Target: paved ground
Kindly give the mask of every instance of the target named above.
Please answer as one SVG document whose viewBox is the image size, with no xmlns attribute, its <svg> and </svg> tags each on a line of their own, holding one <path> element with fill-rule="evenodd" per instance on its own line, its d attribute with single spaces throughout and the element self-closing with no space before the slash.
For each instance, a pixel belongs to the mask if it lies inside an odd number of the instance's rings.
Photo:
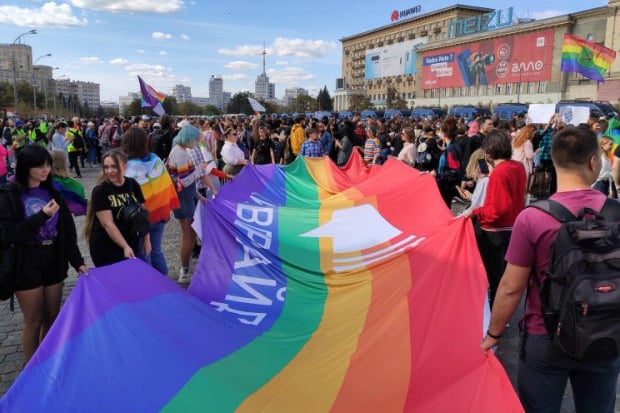
<svg viewBox="0 0 620 413">
<path fill-rule="evenodd" d="M 18 375 L 24 363 L 23 353 L 21 347 L 22 314 L 16 301 L 15 312 L 10 312 L 8 301 L 0 302 L 0 395 L 4 394 Z M 518 355 L 518 313 L 511 321 L 509 326 L 504 333 L 504 337 L 497 351 L 498 356 L 506 368 L 512 382 L 516 384 L 516 370 Z M 166 227 L 163 248 L 167 257 L 170 270 L 169 275 L 173 279 L 178 273 L 180 264 L 178 247 L 179 233 L 179 226 L 173 218 Z M 99 174 L 99 169 L 84 168 L 82 172 L 83 180 L 88 195 L 91 191 Z M 75 285 L 76 281 L 76 274 L 72 269 L 65 284 L 63 300 L 67 297 Z M 569 388 L 566 394 L 561 413 L 573 413 L 574 409 Z M 80 249 L 86 260 L 88 265 L 92 265 L 88 252 L 88 248 L 80 235 Z M 76 222 L 79 231 L 84 221 L 84 217 L 77 217 Z M 462 209 L 461 205 L 453 204 L 455 212 Z M 616 407 L 616 412 L 620 413 L 620 397 Z"/>
</svg>

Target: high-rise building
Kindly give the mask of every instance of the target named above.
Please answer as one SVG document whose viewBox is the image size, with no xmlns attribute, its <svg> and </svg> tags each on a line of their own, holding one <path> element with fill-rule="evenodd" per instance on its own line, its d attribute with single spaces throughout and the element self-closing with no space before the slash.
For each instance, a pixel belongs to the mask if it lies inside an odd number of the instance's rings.
<svg viewBox="0 0 620 413">
<path fill-rule="evenodd" d="M 223 87 L 223 80 L 221 75 L 212 75 L 209 81 L 209 94 L 210 104 L 218 108 L 220 111 L 225 112 L 227 105 L 231 98 L 231 94 L 228 92 L 224 92 Z"/>
<path fill-rule="evenodd" d="M 257 79 L 255 83 L 255 98 L 263 100 L 275 99 L 275 84 L 269 82 L 269 77 L 267 76 L 265 67 L 266 67 L 265 61 L 266 51 L 264 47 L 262 54 L 263 56 L 263 70 L 261 74 L 257 76 Z"/>
<path fill-rule="evenodd" d="M 192 100 L 192 96 L 191 87 L 182 85 L 175 85 L 172 91 L 172 95 L 176 98 L 177 102 L 179 103 Z"/>
<path fill-rule="evenodd" d="M 308 95 L 308 91 L 305 89 L 297 87 L 298 88 L 289 88 L 285 89 L 284 97 L 283 100 L 285 105 L 290 107 L 299 96 Z"/>
<path fill-rule="evenodd" d="M 68 78 L 54 80 L 54 94 L 61 99 L 61 104 L 71 106 L 75 104 L 86 105 L 92 109 L 97 109 L 100 104 L 100 85 L 92 82 L 76 81 L 72 81 Z M 76 97 L 79 102 L 75 101 Z"/>
</svg>

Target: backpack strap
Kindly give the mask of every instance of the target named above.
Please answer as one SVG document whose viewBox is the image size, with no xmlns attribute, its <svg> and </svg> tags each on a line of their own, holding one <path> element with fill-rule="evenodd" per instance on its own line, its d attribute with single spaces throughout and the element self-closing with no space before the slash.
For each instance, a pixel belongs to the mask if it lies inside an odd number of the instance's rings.
<svg viewBox="0 0 620 413">
<path fill-rule="evenodd" d="M 532 207 L 540 210 L 550 215 L 560 222 L 564 223 L 577 220 L 577 217 L 573 213 L 560 203 L 551 199 L 547 199 L 545 200 L 541 200 L 529 205 L 528 207 Z M 618 212 L 620 215 L 620 209 L 619 207 Z M 620 204 L 618 205 L 620 208 Z"/>
<path fill-rule="evenodd" d="M 617 199 L 607 198 L 602 208 L 599 213 L 605 220 L 611 222 L 615 222 L 620 220 L 620 203 Z"/>
</svg>

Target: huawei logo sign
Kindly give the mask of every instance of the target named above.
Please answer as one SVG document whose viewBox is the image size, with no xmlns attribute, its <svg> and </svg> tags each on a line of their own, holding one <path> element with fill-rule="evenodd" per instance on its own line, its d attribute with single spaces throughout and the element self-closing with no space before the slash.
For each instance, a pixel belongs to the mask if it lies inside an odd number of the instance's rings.
<svg viewBox="0 0 620 413">
<path fill-rule="evenodd" d="M 393 22 L 398 20 L 400 14 L 398 10 L 394 10 L 391 14 L 391 21 Z"/>
</svg>

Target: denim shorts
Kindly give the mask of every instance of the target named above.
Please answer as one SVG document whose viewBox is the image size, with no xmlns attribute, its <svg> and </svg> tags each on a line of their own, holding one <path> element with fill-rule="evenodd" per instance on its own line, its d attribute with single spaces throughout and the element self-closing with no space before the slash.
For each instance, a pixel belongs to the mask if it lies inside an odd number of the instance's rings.
<svg viewBox="0 0 620 413">
<path fill-rule="evenodd" d="M 180 203 L 180 207 L 173 210 L 173 214 L 176 219 L 189 219 L 193 218 L 196 202 L 196 183 L 194 182 L 189 186 L 184 188 L 179 192 L 177 193 L 179 198 Z"/>
</svg>

